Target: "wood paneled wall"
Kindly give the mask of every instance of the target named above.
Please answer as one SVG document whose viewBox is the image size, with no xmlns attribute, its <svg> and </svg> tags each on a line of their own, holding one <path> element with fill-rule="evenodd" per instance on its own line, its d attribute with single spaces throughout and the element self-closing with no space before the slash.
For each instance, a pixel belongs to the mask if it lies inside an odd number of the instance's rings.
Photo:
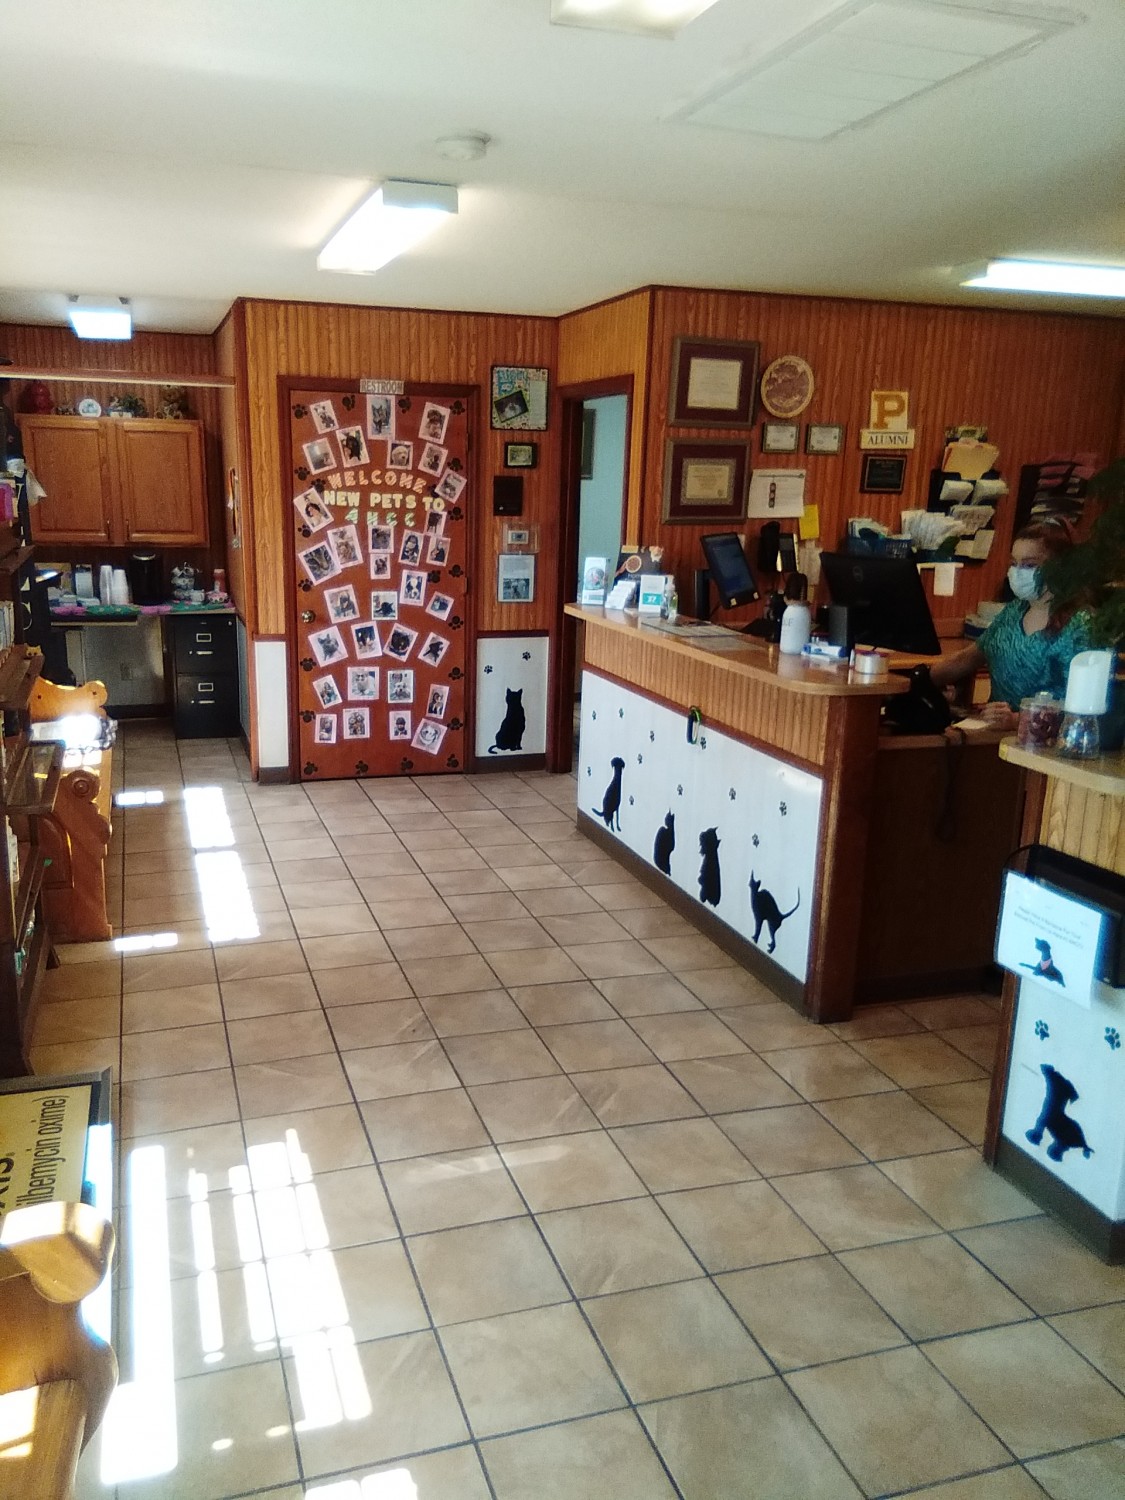
<svg viewBox="0 0 1125 1500">
<path fill-rule="evenodd" d="M 217 394 L 223 501 L 223 525 L 226 547 L 228 585 L 235 605 L 248 629 L 254 629 L 253 578 L 245 563 L 252 547 L 247 534 L 250 517 L 250 508 L 247 498 L 249 467 L 246 439 L 245 351 L 243 342 L 241 308 L 234 307 L 213 335 L 217 372 L 235 377 L 236 387 L 220 389 Z M 238 490 L 238 522 L 231 504 L 231 472 Z"/>
<path fill-rule="evenodd" d="M 623 534 L 629 543 L 637 540 L 641 523 L 651 335 L 654 292 L 647 288 L 562 317 L 558 326 L 558 382 L 561 387 L 623 375 L 633 376 L 632 421 L 629 454 L 629 478 Z"/>
<path fill-rule="evenodd" d="M 835 547 L 850 515 L 868 514 L 897 529 L 902 508 L 925 507 L 930 470 L 940 459 L 947 425 L 984 423 L 1000 449 L 999 467 L 1013 491 L 1001 506 L 997 542 L 986 566 L 960 569 L 956 598 L 935 601 L 937 618 L 962 618 L 980 599 L 994 597 L 1004 573 L 1020 467 L 1060 452 L 1094 451 L 1102 463 L 1113 455 L 1121 420 L 1125 370 L 1125 322 L 1114 319 L 763 294 L 660 288 L 654 291 L 653 332 L 647 406 L 645 474 L 640 542 L 663 544 L 668 566 L 678 572 L 682 599 L 690 570 L 700 565 L 699 535 L 708 528 L 661 524 L 665 439 L 730 433 L 669 427 L 667 413 L 673 339 L 679 334 L 759 341 L 763 366 L 783 353 L 806 357 L 815 372 L 816 392 L 800 422 L 846 423 L 845 450 L 841 456 L 760 455 L 761 409 L 751 438 L 753 464 L 808 469 L 808 500 L 819 505 L 822 546 Z M 868 421 L 870 391 L 882 388 L 909 390 L 916 445 L 908 460 L 905 492 L 900 496 L 861 495 L 858 432 Z M 755 536 L 759 524 L 750 521 L 746 532 Z"/>
<path fill-rule="evenodd" d="M 546 366 L 553 386 L 556 378 L 557 323 L 556 319 L 310 304 L 252 301 L 245 303 L 248 416 L 249 420 L 251 529 L 257 601 L 256 629 L 263 634 L 281 634 L 286 630 L 283 525 L 290 497 L 280 493 L 278 378 L 284 376 L 337 379 L 400 378 L 406 381 L 472 385 L 478 387 L 480 447 L 476 472 L 480 546 L 475 578 L 471 579 L 478 631 L 546 630 L 553 627 L 556 605 L 556 558 L 558 530 L 558 412 L 553 408 L 548 432 L 525 435 L 539 446 L 539 467 L 525 474 L 524 520 L 539 526 L 540 542 L 536 600 L 532 606 L 497 604 L 495 574 L 502 522 L 491 514 L 491 478 L 503 470 L 503 444 L 521 434 L 491 431 L 487 404 L 492 364 Z"/>
</svg>

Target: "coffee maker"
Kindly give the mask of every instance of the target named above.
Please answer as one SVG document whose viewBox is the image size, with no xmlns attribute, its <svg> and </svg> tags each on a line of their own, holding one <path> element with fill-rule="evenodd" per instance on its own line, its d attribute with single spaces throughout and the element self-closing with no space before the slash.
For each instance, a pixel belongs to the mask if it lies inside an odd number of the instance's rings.
<svg viewBox="0 0 1125 1500">
<path fill-rule="evenodd" d="M 135 553 L 129 558 L 128 569 L 129 582 L 133 602 L 138 605 L 154 605 L 163 602 L 165 593 L 163 579 L 162 559 L 155 553 Z"/>
</svg>

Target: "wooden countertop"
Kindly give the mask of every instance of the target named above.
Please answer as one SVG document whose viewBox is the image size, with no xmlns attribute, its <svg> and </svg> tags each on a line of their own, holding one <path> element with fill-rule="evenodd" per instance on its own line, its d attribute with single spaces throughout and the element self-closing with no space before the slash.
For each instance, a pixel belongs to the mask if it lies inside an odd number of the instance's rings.
<svg viewBox="0 0 1125 1500">
<path fill-rule="evenodd" d="M 656 628 L 634 612 L 624 612 L 566 604 L 565 613 L 586 624 L 644 640 L 660 646 L 673 654 L 703 661 L 738 675 L 795 693 L 818 697 L 889 697 L 909 691 L 907 680 L 896 675 L 872 680 L 860 677 L 844 664 L 812 663 L 807 658 L 782 656 L 777 648 L 730 631 L 734 645 L 709 650 L 704 643 L 690 641 L 668 630 Z"/>
<path fill-rule="evenodd" d="M 1015 737 L 1007 737 L 1001 742 L 999 752 L 1002 758 L 1025 769 L 1104 795 L 1115 797 L 1125 797 L 1125 752 L 1114 752 L 1091 759 L 1075 759 L 1061 755 L 1056 750 L 1044 749 L 1033 750 L 1021 747 Z"/>
</svg>

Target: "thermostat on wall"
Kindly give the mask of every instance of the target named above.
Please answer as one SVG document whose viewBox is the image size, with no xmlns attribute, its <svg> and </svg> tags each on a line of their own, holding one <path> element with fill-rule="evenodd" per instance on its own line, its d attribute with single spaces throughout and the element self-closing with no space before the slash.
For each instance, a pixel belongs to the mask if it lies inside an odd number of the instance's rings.
<svg viewBox="0 0 1125 1500">
<path fill-rule="evenodd" d="M 493 513 L 497 516 L 520 516 L 523 512 L 523 475 L 499 475 L 493 477 Z"/>
</svg>

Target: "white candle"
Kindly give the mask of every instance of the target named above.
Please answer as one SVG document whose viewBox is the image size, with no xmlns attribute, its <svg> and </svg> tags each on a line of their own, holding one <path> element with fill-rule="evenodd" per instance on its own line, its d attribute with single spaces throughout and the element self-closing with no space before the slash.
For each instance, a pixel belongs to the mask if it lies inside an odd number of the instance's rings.
<svg viewBox="0 0 1125 1500">
<path fill-rule="evenodd" d="M 1100 715 L 1106 712 L 1108 705 L 1109 686 L 1116 654 L 1111 650 L 1089 650 L 1077 654 L 1073 659 L 1069 669 L 1064 711 L 1069 714 Z"/>
</svg>

